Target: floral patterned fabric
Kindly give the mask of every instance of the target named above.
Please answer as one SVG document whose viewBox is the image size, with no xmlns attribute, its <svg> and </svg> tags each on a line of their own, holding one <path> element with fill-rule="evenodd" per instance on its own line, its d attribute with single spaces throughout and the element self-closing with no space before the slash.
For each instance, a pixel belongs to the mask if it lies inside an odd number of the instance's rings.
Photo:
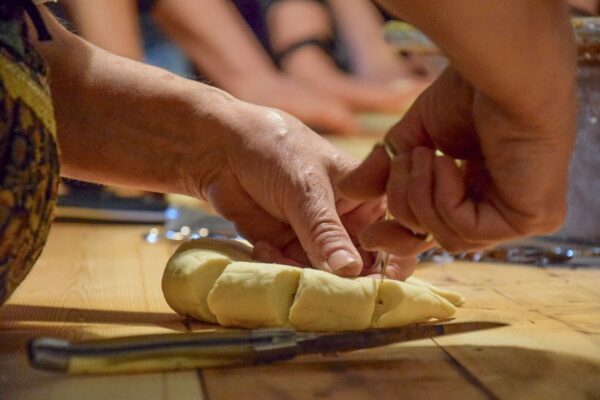
<svg viewBox="0 0 600 400">
<path fill-rule="evenodd" d="M 25 30 L 22 19 L 22 10 L 11 8 L 8 2 L 0 5 L 0 305 L 6 301 L 10 295 L 28 273 L 39 256 L 46 241 L 52 219 L 59 179 L 58 149 L 55 137 L 55 125 L 51 100 L 46 82 L 46 66 L 25 38 Z"/>
</svg>

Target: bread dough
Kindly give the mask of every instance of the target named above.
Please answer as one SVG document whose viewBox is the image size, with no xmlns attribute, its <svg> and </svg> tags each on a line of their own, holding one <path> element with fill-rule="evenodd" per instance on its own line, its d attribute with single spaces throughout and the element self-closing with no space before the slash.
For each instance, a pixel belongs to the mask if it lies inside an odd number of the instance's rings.
<svg viewBox="0 0 600 400">
<path fill-rule="evenodd" d="M 263 327 L 291 326 L 301 331 L 330 331 L 359 330 L 371 327 L 381 328 L 402 326 L 435 318 L 444 319 L 456 313 L 453 304 L 460 305 L 465 299 L 457 293 L 441 289 L 421 280 L 411 277 L 404 282 L 374 278 L 343 278 L 318 270 L 253 262 L 251 258 L 252 247 L 233 240 L 200 239 L 183 244 L 170 259 L 165 270 L 162 283 L 164 295 L 168 303 L 177 313 L 204 321 L 229 326 L 252 328 Z"/>
<path fill-rule="evenodd" d="M 357 278 L 353 279 L 343 278 L 323 271 L 311 269 L 304 269 L 293 305 L 290 311 L 290 322 L 297 329 L 305 331 L 329 331 L 360 330 L 369 327 L 374 309 L 378 283 L 377 279 L 367 278 Z"/>
<path fill-rule="evenodd" d="M 181 244 L 171 258 L 171 259 L 184 252 L 188 251 L 205 252 L 208 254 L 215 254 L 224 256 L 234 261 L 252 261 L 252 254 L 253 248 L 249 243 L 236 240 L 224 239 L 202 238 L 200 239 L 190 240 Z"/>
<path fill-rule="evenodd" d="M 298 283 L 302 270 L 295 267 L 273 264 L 266 264 L 251 262 L 236 262 L 229 265 L 216 281 L 208 297 L 208 305 L 221 325 L 250 328 L 261 327 L 274 327 L 285 326 L 289 324 L 288 315 L 298 287 Z"/>
<path fill-rule="evenodd" d="M 465 298 L 463 296 L 456 292 L 439 288 L 433 285 L 428 282 L 424 281 L 413 276 L 411 276 L 405 280 L 405 282 L 428 290 L 442 297 L 451 303 L 455 306 L 461 306 L 465 302 Z"/>
<path fill-rule="evenodd" d="M 192 317 L 201 321 L 217 323 L 216 317 L 210 310 L 207 304 L 207 298 L 217 279 L 228 265 L 234 261 L 251 261 L 252 247 L 240 242 L 230 240 L 204 239 L 188 241 L 182 245 L 168 261 L 162 280 L 162 288 L 166 301 L 172 309 L 181 315 Z"/>
<path fill-rule="evenodd" d="M 444 298 L 427 289 L 404 282 L 386 279 L 381 283 L 375 305 L 372 322 L 372 326 L 378 328 L 386 328 L 406 325 L 418 322 L 422 322 L 432 318 L 445 319 L 455 314 L 455 307 L 448 301 Z"/>
</svg>

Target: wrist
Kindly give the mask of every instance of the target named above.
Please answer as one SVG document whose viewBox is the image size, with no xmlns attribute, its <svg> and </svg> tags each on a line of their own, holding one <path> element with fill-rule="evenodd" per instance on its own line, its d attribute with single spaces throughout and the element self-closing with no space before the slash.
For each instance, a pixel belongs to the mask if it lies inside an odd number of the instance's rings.
<svg viewBox="0 0 600 400">
<path fill-rule="evenodd" d="M 185 110 L 178 122 L 169 126 L 169 136 L 178 137 L 179 150 L 172 153 L 172 170 L 176 172 L 177 192 L 206 200 L 207 196 L 207 189 L 210 183 L 227 163 L 228 154 L 239 138 L 239 125 L 243 123 L 243 112 L 246 103 L 239 100 L 222 90 L 206 85 L 196 83 L 191 85 L 182 97 L 184 104 L 180 109 Z"/>
<path fill-rule="evenodd" d="M 173 132 L 180 131 L 188 132 L 186 138 L 181 140 L 181 151 L 174 160 L 173 169 L 177 172 L 180 193 L 208 200 L 208 190 L 213 180 L 227 167 L 238 179 L 247 172 L 242 166 L 241 159 L 250 160 L 258 160 L 266 146 L 277 146 L 280 140 L 284 140 L 291 121 L 289 115 L 278 110 L 241 101 L 221 90 L 206 86 L 200 95 L 189 97 L 192 110 L 185 127 L 174 125 L 170 128 Z"/>
</svg>

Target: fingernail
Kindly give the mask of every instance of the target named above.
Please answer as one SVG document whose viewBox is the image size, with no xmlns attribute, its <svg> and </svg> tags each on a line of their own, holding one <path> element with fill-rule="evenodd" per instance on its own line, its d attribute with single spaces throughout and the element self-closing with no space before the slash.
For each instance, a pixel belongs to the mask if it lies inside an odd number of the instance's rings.
<svg viewBox="0 0 600 400">
<path fill-rule="evenodd" d="M 354 267 L 359 264 L 359 260 L 353 254 L 346 250 L 340 249 L 331 254 L 328 259 L 327 262 L 332 271 L 337 271 L 349 267 Z"/>
</svg>

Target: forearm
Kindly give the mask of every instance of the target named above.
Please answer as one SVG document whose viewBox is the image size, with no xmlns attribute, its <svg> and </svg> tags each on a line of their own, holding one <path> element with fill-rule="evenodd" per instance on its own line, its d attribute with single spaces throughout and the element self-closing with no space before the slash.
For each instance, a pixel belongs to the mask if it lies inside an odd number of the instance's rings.
<svg viewBox="0 0 600 400">
<path fill-rule="evenodd" d="M 240 81 L 255 79 L 265 75 L 277 73 L 276 69 L 266 53 L 236 10 L 229 2 L 221 0 L 160 0 L 156 5 L 153 14 L 163 30 L 179 44 L 194 63 L 217 84 L 229 90 L 229 86 L 239 85 Z"/>
<path fill-rule="evenodd" d="M 80 35 L 92 43 L 115 54 L 137 60 L 143 60 L 142 40 L 138 18 L 138 12 L 135 0 L 110 0 L 106 1 L 88 0 L 62 0 Z"/>
<path fill-rule="evenodd" d="M 449 0 L 378 0 L 382 5 L 422 30 L 433 39 L 449 58 L 452 64 L 467 80 L 500 106 L 511 112 L 532 118 L 531 122 L 544 124 L 544 119 L 550 114 L 559 115 L 564 114 L 564 109 L 570 110 L 574 101 L 574 48 L 571 29 L 565 2 L 558 0 L 473 0 L 457 2 Z"/>
<path fill-rule="evenodd" d="M 147 190 L 186 193 L 194 190 L 186 169 L 193 165 L 199 176 L 195 177 L 199 182 L 215 167 L 214 163 L 206 163 L 206 158 L 221 148 L 227 128 L 222 117 L 226 109 L 238 102 L 230 96 L 216 89 L 177 77 L 162 70 L 116 56 L 95 47 L 64 30 L 48 13 L 44 12 L 44 17 L 53 37 L 52 42 L 40 42 L 36 46 L 50 65 L 50 81 L 56 116 L 61 154 L 62 172 L 65 176 L 104 183 L 133 186 Z"/>
</svg>

